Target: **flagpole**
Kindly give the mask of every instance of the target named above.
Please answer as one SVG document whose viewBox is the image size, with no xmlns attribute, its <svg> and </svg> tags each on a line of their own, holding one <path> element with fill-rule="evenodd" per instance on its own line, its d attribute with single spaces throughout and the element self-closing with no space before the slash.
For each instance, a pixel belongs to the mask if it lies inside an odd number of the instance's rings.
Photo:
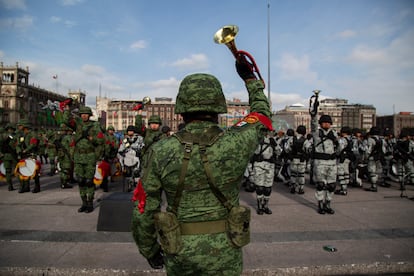
<svg viewBox="0 0 414 276">
<path fill-rule="evenodd" d="M 270 70 L 270 0 L 268 0 L 267 11 L 267 28 L 268 52 L 268 86 L 267 84 L 268 90 L 268 97 L 270 108 L 271 114 L 272 112 L 272 108 L 271 93 L 271 89 Z"/>
</svg>

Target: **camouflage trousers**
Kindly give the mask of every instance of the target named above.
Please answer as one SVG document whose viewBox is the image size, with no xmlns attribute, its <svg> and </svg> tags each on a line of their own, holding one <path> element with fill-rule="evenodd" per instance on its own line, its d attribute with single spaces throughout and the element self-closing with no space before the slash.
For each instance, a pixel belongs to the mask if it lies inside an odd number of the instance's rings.
<svg viewBox="0 0 414 276">
<path fill-rule="evenodd" d="M 336 159 L 331 160 L 327 160 L 315 159 L 313 167 L 313 180 L 316 186 L 315 198 L 319 201 L 331 201 L 335 190 L 337 177 L 337 168 Z"/>
<path fill-rule="evenodd" d="M 183 248 L 178 255 L 165 255 L 166 271 L 168 276 L 197 275 L 214 275 L 233 276 L 240 275 L 242 271 L 242 265 L 243 261 L 242 254 L 242 249 L 237 249 L 231 246 L 226 233 L 220 233 L 216 234 L 190 235 L 182 235 Z"/>
<path fill-rule="evenodd" d="M 347 187 L 350 181 L 350 161 L 349 159 L 345 159 L 342 163 L 338 163 L 338 181 L 340 186 L 341 184 L 341 189 L 346 190 L 347 190 Z"/>
<path fill-rule="evenodd" d="M 259 186 L 268 187 L 272 187 L 273 185 L 274 176 L 275 170 L 275 165 L 274 163 L 266 162 L 262 161 L 264 162 L 254 162 L 253 167 L 253 177 L 255 185 Z"/>
<path fill-rule="evenodd" d="M 402 160 L 398 160 L 398 175 L 399 181 L 400 183 L 409 184 L 414 184 L 414 168 L 413 161 L 411 160 L 406 161 L 408 162 L 403 162 Z"/>
<path fill-rule="evenodd" d="M 367 166 L 368 174 L 370 183 L 374 186 L 376 186 L 376 182 L 377 183 L 379 178 L 379 174 L 382 172 L 382 168 L 381 163 L 379 160 L 375 160 L 371 157 L 368 161 Z"/>
<path fill-rule="evenodd" d="M 298 158 L 294 158 L 289 165 L 290 169 L 291 179 L 290 179 L 292 187 L 296 187 L 298 186 L 303 188 L 305 181 L 306 161 L 302 161 Z"/>
</svg>

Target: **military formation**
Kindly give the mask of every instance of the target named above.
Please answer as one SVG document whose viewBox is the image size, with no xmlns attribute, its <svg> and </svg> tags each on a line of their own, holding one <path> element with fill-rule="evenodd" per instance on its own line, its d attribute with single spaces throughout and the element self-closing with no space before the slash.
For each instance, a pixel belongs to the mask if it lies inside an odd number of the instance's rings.
<svg viewBox="0 0 414 276">
<path fill-rule="evenodd" d="M 41 192 L 41 169 L 43 164 L 50 164 L 49 177 L 59 173 L 60 188 L 69 189 L 78 184 L 81 204 L 78 213 L 93 213 L 96 188 L 108 193 L 114 176 L 120 173 L 124 178 L 124 192 L 133 192 L 132 199 L 134 203 L 131 232 L 139 250 L 153 269 L 166 268 L 167 275 L 240 275 L 243 268 L 242 248 L 250 242 L 250 208 L 239 203 L 240 188 L 244 187 L 245 191 L 255 193 L 258 215 L 272 215 L 269 202 L 275 182 L 282 182 L 290 194 L 303 195 L 310 186 L 316 200 L 317 212 L 322 215 L 335 213 L 332 203 L 334 196 L 348 196 L 350 186 L 362 188 L 369 192 L 377 192 L 379 188 L 389 188 L 391 181 L 400 183 L 400 191 L 405 192 L 405 185 L 414 185 L 414 129 L 403 129 L 396 138 L 391 131 L 373 127 L 367 131 L 344 126 L 339 131 L 332 128 L 332 118 L 325 114 L 318 115 L 317 92 L 314 106 L 310 109 L 311 130 L 302 125 L 295 129 L 273 131 L 268 98 L 263 94 L 264 82 L 255 75 L 254 71 L 243 55 L 236 57 L 236 70 L 247 89 L 251 112 L 232 127 L 223 130 L 218 123 L 218 115 L 228 111 L 220 81 L 213 75 L 200 73 L 188 75 L 181 81 L 176 101 L 175 113 L 181 115 L 184 122 L 174 134 L 168 126 L 163 126 L 159 115 L 151 115 L 146 126 L 142 114 L 144 104 L 135 106 L 135 125 L 128 126 L 122 137 L 116 136 L 114 127 L 103 128 L 99 123 L 91 120 L 92 110 L 87 106 L 80 107 L 76 116 L 69 101 L 64 107 L 63 122 L 58 130 L 35 130 L 24 118 L 15 125 L 7 124 L 0 132 L 0 144 L 1 176 L 10 191 L 14 191 L 13 178 L 18 178 L 18 193 Z"/>
</svg>

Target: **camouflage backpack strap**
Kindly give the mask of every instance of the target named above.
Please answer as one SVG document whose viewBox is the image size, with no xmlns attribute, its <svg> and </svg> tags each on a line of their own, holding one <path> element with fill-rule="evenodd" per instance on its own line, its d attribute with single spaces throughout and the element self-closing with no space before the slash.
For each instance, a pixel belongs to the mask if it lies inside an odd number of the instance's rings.
<svg viewBox="0 0 414 276">
<path fill-rule="evenodd" d="M 176 216 L 177 214 L 178 207 L 181 199 L 182 193 L 184 189 L 184 181 L 186 174 L 191 154 L 193 146 L 192 137 L 191 133 L 185 131 L 181 131 L 174 134 L 172 135 L 175 137 L 179 140 L 181 144 L 184 144 L 184 155 L 181 169 L 179 179 L 175 196 L 174 201 L 172 207 L 172 211 Z"/>
<path fill-rule="evenodd" d="M 209 128 L 201 135 L 196 136 L 184 130 L 173 134 L 184 146 L 185 151 L 183 159 L 183 162 L 176 194 L 174 201 L 173 208 L 173 213 L 177 211 L 179 203 L 184 187 L 184 180 L 188 165 L 193 145 L 198 143 L 199 147 L 199 150 L 203 164 L 208 180 L 209 185 L 214 194 L 229 211 L 233 205 L 229 201 L 221 192 L 216 186 L 215 183 L 206 153 L 206 148 L 214 144 L 224 132 L 221 128 L 215 126 Z"/>
</svg>

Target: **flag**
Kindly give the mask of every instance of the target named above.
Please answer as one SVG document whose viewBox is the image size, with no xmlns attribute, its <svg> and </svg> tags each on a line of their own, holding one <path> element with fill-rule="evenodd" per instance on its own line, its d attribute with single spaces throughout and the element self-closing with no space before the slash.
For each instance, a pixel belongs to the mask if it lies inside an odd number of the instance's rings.
<svg viewBox="0 0 414 276">
<path fill-rule="evenodd" d="M 57 73 L 56 75 L 53 75 L 53 79 L 57 79 L 58 77 Z"/>
</svg>

